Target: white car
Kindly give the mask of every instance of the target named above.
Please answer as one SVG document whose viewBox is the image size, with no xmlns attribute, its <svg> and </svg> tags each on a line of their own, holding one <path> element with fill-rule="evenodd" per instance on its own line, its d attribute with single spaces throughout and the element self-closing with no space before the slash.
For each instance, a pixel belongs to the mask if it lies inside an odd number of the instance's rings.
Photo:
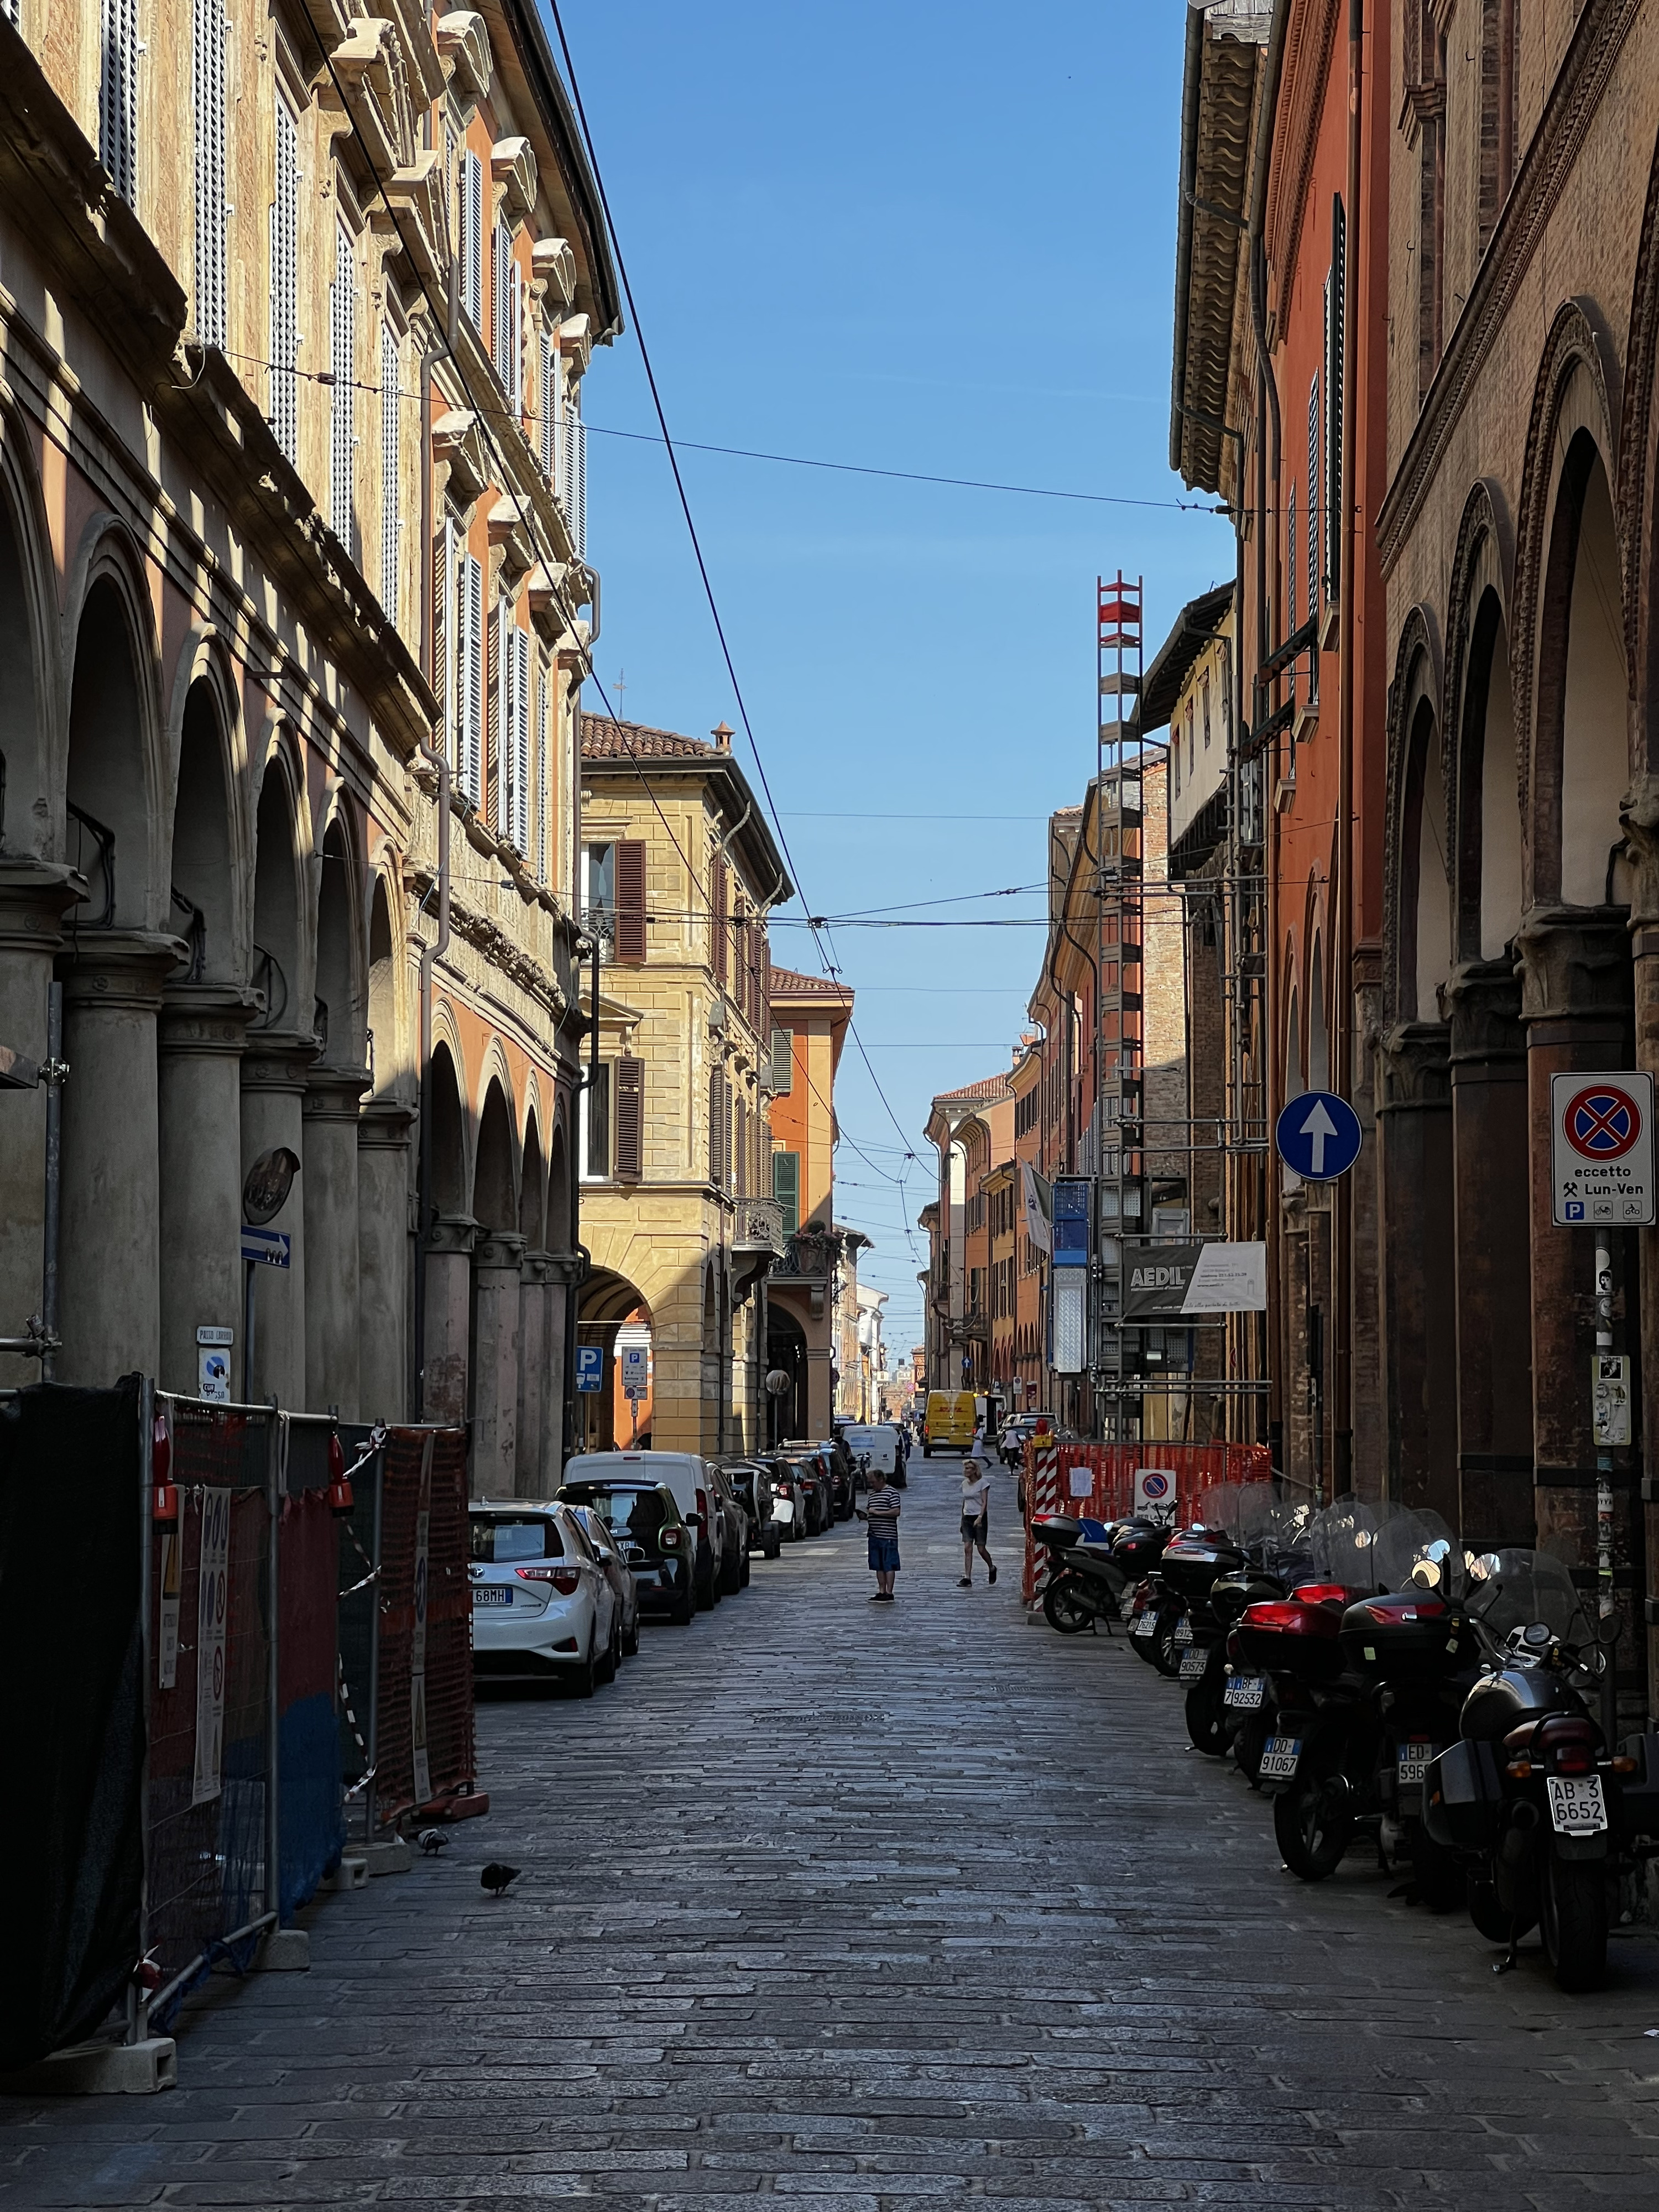
<svg viewBox="0 0 1659 2212">
<path fill-rule="evenodd" d="M 596 1684 L 614 1679 L 620 1651 L 623 1617 L 611 1582 L 573 1514 L 564 1505 L 522 1500 L 474 1501 L 469 1510 L 474 1674 L 478 1680 L 564 1681 L 580 1697 L 592 1696 Z"/>
</svg>

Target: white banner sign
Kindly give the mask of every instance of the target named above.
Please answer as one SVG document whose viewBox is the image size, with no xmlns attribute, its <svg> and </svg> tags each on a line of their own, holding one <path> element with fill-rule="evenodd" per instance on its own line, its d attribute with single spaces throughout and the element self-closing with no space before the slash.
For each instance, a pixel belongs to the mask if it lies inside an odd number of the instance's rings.
<svg viewBox="0 0 1659 2212">
<path fill-rule="evenodd" d="M 162 1533 L 160 1539 L 160 1603 L 157 1647 L 159 1688 L 170 1690 L 175 1686 L 179 1638 L 180 1598 L 181 1540 L 177 1531 Z"/>
<path fill-rule="evenodd" d="M 228 1589 L 228 1549 L 231 1492 L 227 1488 L 207 1488 L 202 1493 L 197 1638 L 197 1717 L 192 1805 L 210 1801 L 220 1794 L 226 1675 Z"/>
</svg>

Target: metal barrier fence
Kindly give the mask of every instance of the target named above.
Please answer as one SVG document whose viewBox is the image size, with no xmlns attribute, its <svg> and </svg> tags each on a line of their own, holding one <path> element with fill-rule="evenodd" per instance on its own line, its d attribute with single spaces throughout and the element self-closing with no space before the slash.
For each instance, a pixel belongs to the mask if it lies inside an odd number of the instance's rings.
<svg viewBox="0 0 1659 2212">
<path fill-rule="evenodd" d="M 1222 1484 L 1264 1483 L 1272 1478 L 1271 1451 L 1266 1444 L 1220 1442 L 1206 1444 L 1146 1442 L 1100 1443 L 1044 1438 L 1025 1446 L 1026 1540 L 1022 1593 L 1028 1606 L 1039 1601 L 1047 1582 L 1050 1553 L 1030 1534 L 1030 1521 L 1040 1513 L 1056 1512 L 1105 1521 L 1126 1516 L 1137 1503 L 1137 1476 L 1158 1511 L 1172 1514 L 1177 1527 L 1193 1519 L 1205 1492 Z"/>
<path fill-rule="evenodd" d="M 388 1432 L 383 1455 L 378 1564 L 380 1572 L 374 1765 L 377 1818 L 388 1824 L 409 1812 L 447 1818 L 486 1810 L 488 1800 L 477 1792 L 465 1432 L 458 1429 L 395 1428 Z"/>
</svg>

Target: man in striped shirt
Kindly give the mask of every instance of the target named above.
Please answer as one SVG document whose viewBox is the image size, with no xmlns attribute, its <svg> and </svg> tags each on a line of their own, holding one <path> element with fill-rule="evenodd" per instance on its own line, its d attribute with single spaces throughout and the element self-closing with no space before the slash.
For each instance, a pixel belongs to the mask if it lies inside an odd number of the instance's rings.
<svg viewBox="0 0 1659 2212">
<path fill-rule="evenodd" d="M 886 1474 L 878 1469 L 870 1474 L 866 1507 L 857 1510 L 868 1526 L 868 1564 L 877 1578 L 877 1588 L 870 1601 L 893 1601 L 893 1580 L 901 1565 L 897 1540 L 897 1528 L 902 1501 L 899 1491 L 889 1483 Z"/>
</svg>

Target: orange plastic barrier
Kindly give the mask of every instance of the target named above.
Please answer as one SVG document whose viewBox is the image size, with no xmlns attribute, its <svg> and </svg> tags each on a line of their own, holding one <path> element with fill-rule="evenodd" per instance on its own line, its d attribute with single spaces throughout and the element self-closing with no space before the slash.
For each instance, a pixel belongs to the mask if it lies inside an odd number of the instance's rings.
<svg viewBox="0 0 1659 2212">
<path fill-rule="evenodd" d="M 1043 1438 L 1026 1444 L 1027 1535 L 1023 1591 L 1027 1604 L 1039 1601 L 1047 1580 L 1051 1553 L 1030 1537 L 1030 1521 L 1037 1515 L 1055 1512 L 1107 1522 L 1127 1515 L 1133 1506 L 1137 1470 L 1157 1470 L 1169 1476 L 1176 1525 L 1183 1525 L 1192 1517 L 1202 1494 L 1221 1484 L 1266 1482 L 1272 1474 L 1269 1446 L 1222 1442 L 1207 1444 L 1161 1443 L 1154 1439 L 1111 1444 Z"/>
</svg>

